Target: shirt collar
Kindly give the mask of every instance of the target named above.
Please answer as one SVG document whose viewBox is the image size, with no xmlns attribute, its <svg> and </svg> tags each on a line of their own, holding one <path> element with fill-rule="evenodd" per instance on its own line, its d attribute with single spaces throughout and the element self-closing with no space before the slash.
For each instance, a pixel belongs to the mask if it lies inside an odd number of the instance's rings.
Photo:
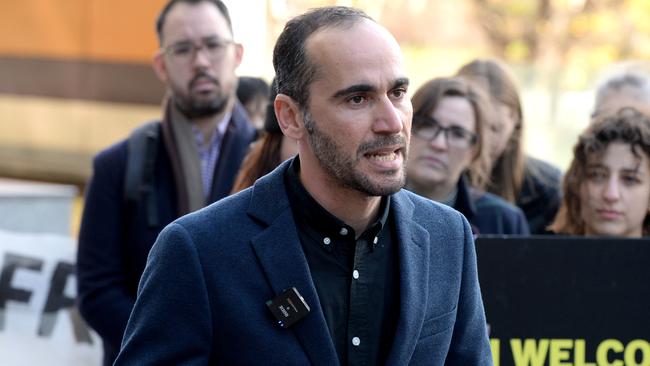
<svg viewBox="0 0 650 366">
<path fill-rule="evenodd" d="M 300 213 L 297 217 L 302 223 L 309 226 L 318 232 L 326 234 L 328 233 L 344 235 L 344 229 L 351 234 L 354 234 L 354 229 L 333 215 L 320 205 L 309 193 L 305 188 L 300 180 L 300 163 L 299 156 L 295 156 L 291 162 L 286 174 L 285 178 L 288 190 L 288 197 L 295 212 L 297 208 Z M 368 226 L 362 236 L 370 238 L 370 243 L 379 234 L 388 220 L 390 209 L 390 196 L 383 196 L 379 208 L 379 214 L 375 222 Z"/>
<path fill-rule="evenodd" d="M 226 112 L 223 118 L 217 125 L 215 129 L 215 133 L 212 134 L 211 140 L 207 146 L 213 146 L 216 142 L 216 141 L 221 139 L 221 138 L 225 133 L 232 115 L 232 112 Z M 195 123 L 191 123 L 191 128 L 199 147 L 202 146 L 203 135 Z"/>
</svg>

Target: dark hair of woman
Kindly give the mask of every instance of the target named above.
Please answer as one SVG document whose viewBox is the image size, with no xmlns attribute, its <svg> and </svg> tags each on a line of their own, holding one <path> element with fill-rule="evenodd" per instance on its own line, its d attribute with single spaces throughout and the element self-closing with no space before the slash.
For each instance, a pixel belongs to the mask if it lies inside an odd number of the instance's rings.
<svg viewBox="0 0 650 366">
<path fill-rule="evenodd" d="M 414 117 L 421 115 L 424 116 L 429 116 L 436 110 L 441 99 L 445 97 L 461 97 L 467 100 L 471 104 L 476 122 L 476 133 L 477 137 L 476 146 L 476 153 L 468 168 L 467 175 L 473 188 L 483 189 L 485 186 L 489 177 L 490 169 L 489 161 L 485 152 L 485 129 L 488 128 L 487 123 L 488 118 L 486 97 L 481 90 L 475 87 L 467 81 L 459 77 L 452 78 L 438 78 L 430 80 L 421 86 L 416 92 L 412 98 L 413 112 Z M 417 118 L 414 118 L 414 124 L 417 123 Z M 419 127 L 414 125 L 413 128 Z"/>
<path fill-rule="evenodd" d="M 580 136 L 578 141 L 574 148 L 574 158 L 564 177 L 563 184 L 564 196 L 556 218 L 549 228 L 555 233 L 570 235 L 585 235 L 585 223 L 582 218 L 580 192 L 581 188 L 587 177 L 587 166 L 590 158 L 603 155 L 607 149 L 608 145 L 614 142 L 629 144 L 633 155 L 639 158 L 643 153 L 650 159 L 650 118 L 646 115 L 631 107 L 624 107 L 614 113 L 596 115 L 592 123 Z M 643 235 L 650 235 L 650 218 L 647 214 L 643 224 Z"/>
<path fill-rule="evenodd" d="M 492 172 L 488 187 L 489 191 L 502 197 L 513 204 L 517 202 L 517 197 L 522 187 L 525 171 L 525 165 L 526 157 L 524 153 L 522 144 L 523 128 L 523 113 L 519 94 L 513 77 L 501 62 L 491 59 L 477 59 L 460 68 L 457 75 L 467 78 L 480 87 L 493 99 L 508 107 L 512 111 L 515 122 L 514 129 L 502 154 L 492 162 Z M 496 124 L 492 124 L 493 133 L 501 133 L 495 129 Z"/>
<path fill-rule="evenodd" d="M 276 168 L 281 162 L 281 149 L 284 136 L 278 124 L 275 114 L 273 103 L 277 94 L 276 81 L 272 80 L 270 96 L 265 120 L 263 133 L 259 140 L 252 145 L 251 149 L 243 161 L 233 186 L 232 193 L 238 192 L 253 185 L 256 180 Z"/>
</svg>

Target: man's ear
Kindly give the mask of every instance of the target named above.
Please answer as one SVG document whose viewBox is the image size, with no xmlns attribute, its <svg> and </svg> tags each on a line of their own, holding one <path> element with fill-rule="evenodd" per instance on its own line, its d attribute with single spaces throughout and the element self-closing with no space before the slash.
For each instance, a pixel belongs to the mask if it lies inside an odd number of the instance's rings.
<svg viewBox="0 0 650 366">
<path fill-rule="evenodd" d="M 166 83 L 168 79 L 168 76 L 163 52 L 157 52 L 152 59 L 152 66 L 157 76 L 162 82 Z"/>
<path fill-rule="evenodd" d="M 239 43 L 235 43 L 234 45 L 235 49 L 235 55 L 236 67 L 239 67 L 242 61 L 243 57 L 244 50 L 243 45 Z"/>
<path fill-rule="evenodd" d="M 299 140 L 303 137 L 304 131 L 304 126 L 303 115 L 299 106 L 292 98 L 284 94 L 278 94 L 275 99 L 274 104 L 275 113 L 280 127 L 284 135 L 295 140 Z"/>
</svg>

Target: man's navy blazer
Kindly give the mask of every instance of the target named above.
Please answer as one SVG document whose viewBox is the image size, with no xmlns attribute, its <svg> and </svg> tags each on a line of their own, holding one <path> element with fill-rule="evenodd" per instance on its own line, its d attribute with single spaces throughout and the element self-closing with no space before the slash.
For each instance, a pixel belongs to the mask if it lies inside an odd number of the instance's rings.
<svg viewBox="0 0 650 366">
<path fill-rule="evenodd" d="M 177 220 L 163 230 L 152 248 L 138 291 L 138 297 L 129 321 L 116 365 L 182 364 L 187 365 L 225 364 L 230 365 L 337 365 L 338 360 L 299 239 L 293 214 L 285 191 L 284 175 L 289 163 L 285 162 L 250 188 Z M 484 311 L 478 282 L 475 250 L 470 226 L 461 214 L 450 208 L 402 190 L 392 196 L 391 204 L 398 236 L 400 312 L 393 343 L 387 360 L 388 365 L 492 365 Z M 281 328 L 264 303 L 289 287 L 296 287 L 312 311 L 289 329 Z"/>
</svg>

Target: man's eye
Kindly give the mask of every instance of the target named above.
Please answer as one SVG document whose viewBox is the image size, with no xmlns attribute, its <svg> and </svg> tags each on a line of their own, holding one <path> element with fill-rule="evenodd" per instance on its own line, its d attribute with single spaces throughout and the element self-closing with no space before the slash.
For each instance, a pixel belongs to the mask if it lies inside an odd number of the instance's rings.
<svg viewBox="0 0 650 366">
<path fill-rule="evenodd" d="M 216 50 L 220 48 L 221 48 L 222 44 L 217 41 L 206 41 L 204 45 L 206 49 L 211 50 Z"/>
<path fill-rule="evenodd" d="M 394 98 L 399 99 L 405 96 L 407 91 L 405 90 L 407 89 L 400 88 L 392 91 L 392 94 Z"/>
<path fill-rule="evenodd" d="M 173 52 L 174 54 L 179 55 L 186 55 L 190 53 L 191 53 L 192 48 L 193 47 L 184 45 L 180 45 L 175 47 L 174 46 Z"/>
<path fill-rule="evenodd" d="M 364 102 L 366 98 L 365 97 L 360 95 L 355 95 L 357 96 L 353 96 L 348 99 L 348 102 L 355 105 L 360 104 Z"/>
</svg>

